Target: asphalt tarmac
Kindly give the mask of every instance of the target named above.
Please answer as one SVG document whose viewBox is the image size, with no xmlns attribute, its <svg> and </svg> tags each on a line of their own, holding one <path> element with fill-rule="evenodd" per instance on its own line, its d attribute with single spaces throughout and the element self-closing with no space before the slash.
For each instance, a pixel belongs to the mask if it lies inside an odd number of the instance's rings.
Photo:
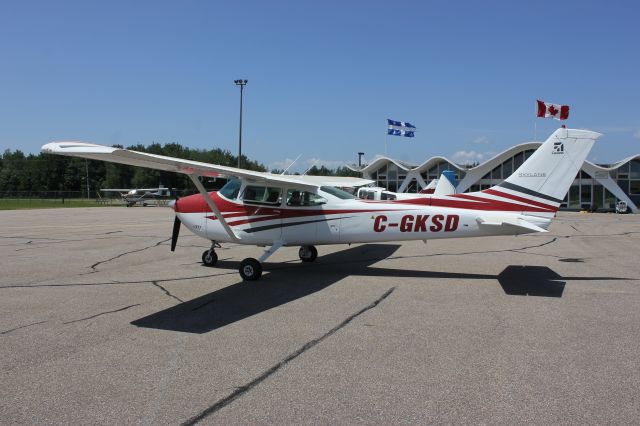
<svg viewBox="0 0 640 426">
<path fill-rule="evenodd" d="M 0 424 L 302 424 L 638 424 L 640 412 L 640 215 L 560 213 L 549 233 L 526 236 L 320 247 L 318 261 L 302 265 L 294 248 L 283 248 L 271 257 L 260 282 L 242 283 L 237 271 L 240 259 L 260 256 L 261 248 L 229 244 L 218 250 L 219 264 L 214 269 L 201 266 L 200 257 L 209 244 L 183 229 L 175 254 L 168 249 L 173 217 L 170 208 L 140 207 L 15 211 L 0 211 Z"/>
</svg>

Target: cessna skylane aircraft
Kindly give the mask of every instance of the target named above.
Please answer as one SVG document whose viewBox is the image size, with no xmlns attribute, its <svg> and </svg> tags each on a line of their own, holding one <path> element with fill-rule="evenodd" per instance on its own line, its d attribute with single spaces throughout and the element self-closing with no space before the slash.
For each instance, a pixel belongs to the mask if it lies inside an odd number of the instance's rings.
<svg viewBox="0 0 640 426">
<path fill-rule="evenodd" d="M 361 200 L 338 188 L 359 186 L 373 182 L 357 178 L 276 175 L 80 142 L 52 142 L 41 147 L 43 152 L 119 163 L 187 174 L 200 193 L 179 199 L 172 205 L 176 213 L 170 250 L 175 249 L 181 223 L 197 235 L 211 241 L 211 248 L 202 253 L 203 264 L 214 266 L 217 260 L 215 249 L 222 241 L 268 247 L 259 259 L 247 258 L 240 263 L 239 271 L 242 278 L 250 281 L 260 279 L 263 262 L 282 246 L 300 246 L 299 257 L 303 262 L 313 262 L 318 254 L 315 245 L 362 243 L 523 234 L 546 231 L 558 208 L 594 143 L 601 135 L 592 131 L 561 128 L 555 131 L 511 176 L 492 188 L 477 192 L 426 196 L 422 194 L 410 199 L 377 201 Z M 207 192 L 200 180 L 200 176 L 223 176 L 231 179 L 218 192 Z"/>
</svg>

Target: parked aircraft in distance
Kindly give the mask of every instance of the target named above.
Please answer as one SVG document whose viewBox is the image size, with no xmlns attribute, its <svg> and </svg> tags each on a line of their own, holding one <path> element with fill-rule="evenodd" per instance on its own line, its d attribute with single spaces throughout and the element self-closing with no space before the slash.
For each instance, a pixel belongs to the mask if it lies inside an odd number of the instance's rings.
<svg viewBox="0 0 640 426">
<path fill-rule="evenodd" d="M 169 188 L 160 187 L 158 188 L 152 188 L 120 189 L 101 189 L 102 192 L 115 192 L 119 193 L 123 201 L 128 208 L 139 204 L 146 206 L 149 204 L 161 205 L 166 203 L 171 197 Z"/>
<path fill-rule="evenodd" d="M 205 265 L 214 266 L 217 260 L 215 249 L 219 243 L 228 242 L 268 247 L 259 259 L 247 258 L 240 263 L 239 271 L 243 280 L 258 280 L 262 273 L 262 263 L 282 246 L 300 246 L 299 257 L 303 262 L 312 262 L 318 256 L 316 245 L 399 241 L 523 234 L 546 231 L 560 204 L 594 143 L 602 135 L 592 131 L 561 128 L 557 130 L 509 177 L 498 185 L 482 191 L 456 194 L 426 196 L 417 194 L 411 199 L 378 201 L 361 200 L 337 187 L 359 187 L 373 182 L 357 178 L 277 175 L 80 142 L 53 142 L 42 146 L 43 152 L 119 163 L 187 174 L 200 193 L 177 200 L 173 205 L 175 215 L 171 249 L 175 249 L 181 223 L 199 236 L 211 241 L 211 247 L 201 255 Z M 223 176 L 231 179 L 218 192 L 207 192 L 200 180 L 200 176 Z"/>
</svg>

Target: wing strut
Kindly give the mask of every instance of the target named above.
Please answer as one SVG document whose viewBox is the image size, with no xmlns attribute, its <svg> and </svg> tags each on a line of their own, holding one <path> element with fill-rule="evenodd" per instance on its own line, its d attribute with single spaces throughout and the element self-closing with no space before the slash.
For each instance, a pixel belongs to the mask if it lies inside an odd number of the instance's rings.
<svg viewBox="0 0 640 426">
<path fill-rule="evenodd" d="M 188 175 L 198 190 L 202 195 L 207 203 L 218 219 L 220 223 L 223 227 L 231 239 L 235 242 L 240 242 L 241 239 L 239 238 L 228 224 L 220 211 L 217 207 L 215 203 L 198 178 L 198 175 L 194 174 L 190 174 Z"/>
</svg>

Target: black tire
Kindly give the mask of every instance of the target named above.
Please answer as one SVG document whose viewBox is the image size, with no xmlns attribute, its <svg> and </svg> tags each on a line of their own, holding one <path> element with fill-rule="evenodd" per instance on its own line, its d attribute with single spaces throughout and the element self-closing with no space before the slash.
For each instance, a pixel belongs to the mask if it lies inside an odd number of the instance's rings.
<svg viewBox="0 0 640 426">
<path fill-rule="evenodd" d="M 244 281 L 256 281 L 261 277 L 262 273 L 262 266 L 259 261 L 253 258 L 245 258 L 240 264 L 239 271 L 240 275 Z"/>
<path fill-rule="evenodd" d="M 311 262 L 315 261 L 318 255 L 317 249 L 313 246 L 302 246 L 299 250 L 299 258 L 304 262 Z"/>
<path fill-rule="evenodd" d="M 205 266 L 212 267 L 216 264 L 218 260 L 218 256 L 214 250 L 205 250 L 202 254 L 202 262 Z"/>
</svg>

